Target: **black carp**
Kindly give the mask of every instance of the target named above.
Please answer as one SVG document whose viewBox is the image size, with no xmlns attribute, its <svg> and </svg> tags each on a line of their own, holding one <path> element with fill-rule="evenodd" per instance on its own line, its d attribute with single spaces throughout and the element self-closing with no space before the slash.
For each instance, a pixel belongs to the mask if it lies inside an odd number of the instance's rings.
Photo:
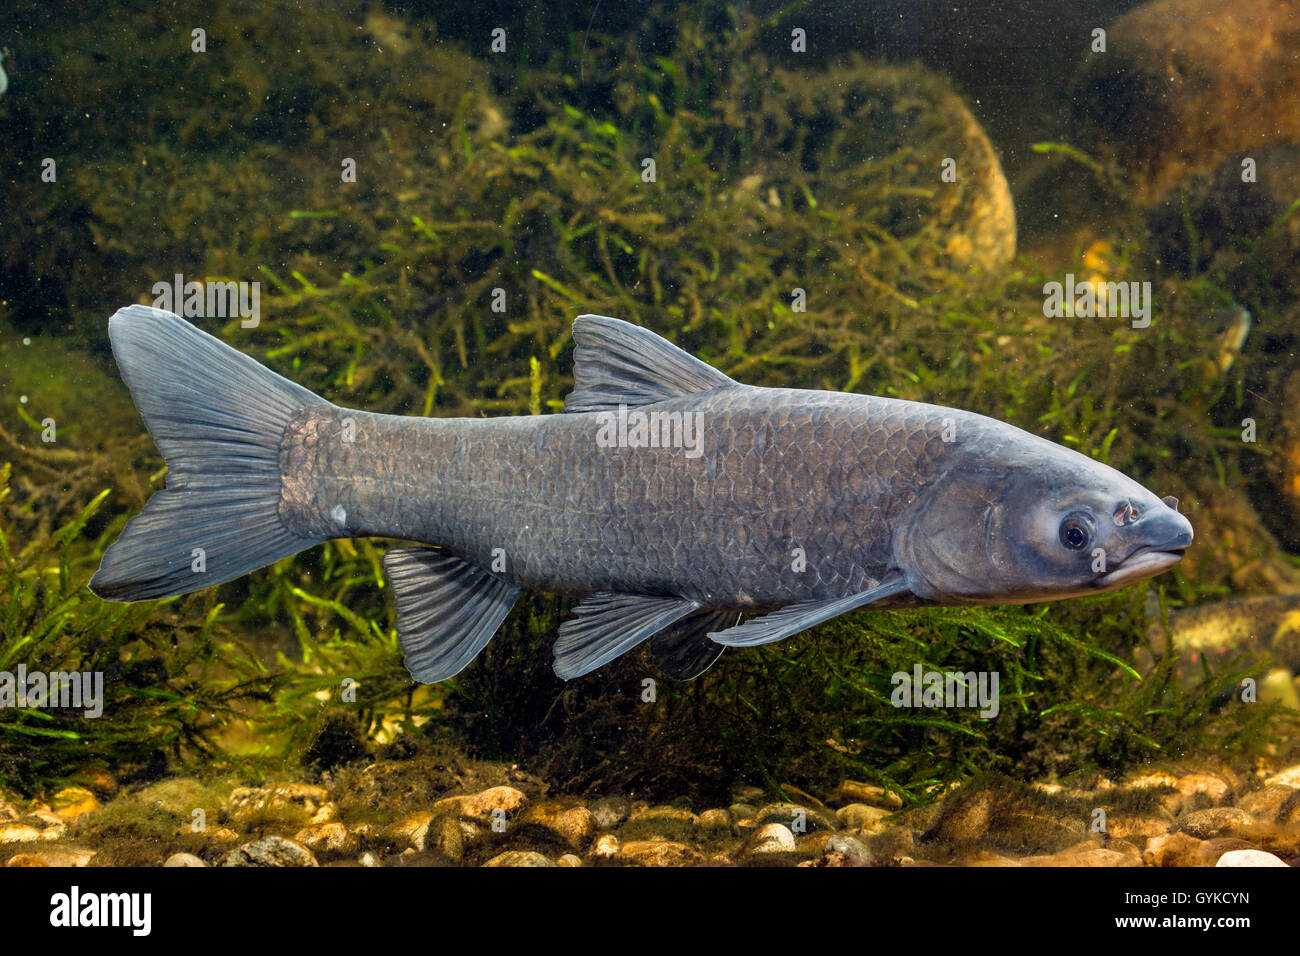
<svg viewBox="0 0 1300 956">
<path fill-rule="evenodd" d="M 118 310 L 108 325 L 116 360 L 143 419 L 169 467 L 167 482 L 109 548 L 89 586 L 112 601 L 161 598 L 219 584 L 334 537 L 392 536 L 434 546 L 390 549 L 384 559 L 407 668 L 422 683 L 446 679 L 468 664 L 492 636 L 524 588 L 584 597 L 557 635 L 553 669 L 566 680 L 587 673 L 650 639 L 652 653 L 668 674 L 689 679 L 707 668 L 725 648 L 778 641 L 837 615 L 863 607 L 1024 603 L 1100 593 L 1152 576 L 1176 564 L 1193 540 L 1192 526 L 1176 507 L 1105 464 L 998 421 L 974 413 L 877 396 L 744 386 L 645 329 L 614 319 L 584 314 L 575 321 L 575 387 L 560 415 L 475 419 L 432 419 L 373 414 L 336 407 L 168 312 L 137 305 Z"/>
</svg>

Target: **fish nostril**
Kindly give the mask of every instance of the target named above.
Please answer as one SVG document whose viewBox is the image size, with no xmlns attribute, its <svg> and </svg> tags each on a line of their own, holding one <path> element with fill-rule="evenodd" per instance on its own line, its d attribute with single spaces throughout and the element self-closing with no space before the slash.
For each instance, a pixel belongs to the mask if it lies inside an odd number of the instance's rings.
<svg viewBox="0 0 1300 956">
<path fill-rule="evenodd" d="M 1176 512 L 1179 512 L 1179 498 L 1172 496 L 1165 496 L 1160 500 L 1167 506 Z"/>
</svg>

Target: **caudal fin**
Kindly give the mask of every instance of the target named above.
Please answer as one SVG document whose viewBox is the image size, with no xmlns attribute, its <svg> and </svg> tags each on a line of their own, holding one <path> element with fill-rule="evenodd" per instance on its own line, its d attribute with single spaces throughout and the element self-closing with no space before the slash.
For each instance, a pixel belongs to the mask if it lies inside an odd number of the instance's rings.
<svg viewBox="0 0 1300 956">
<path fill-rule="evenodd" d="M 283 378 L 172 313 L 135 304 L 115 312 L 108 324 L 116 362 L 148 429 L 169 467 L 165 488 L 154 495 L 105 554 L 89 588 L 100 597 L 123 602 L 179 595 L 227 581 L 319 543 L 286 529 L 279 516 L 281 489 L 279 454 L 284 428 L 304 407 L 327 402 L 306 389 Z"/>
</svg>

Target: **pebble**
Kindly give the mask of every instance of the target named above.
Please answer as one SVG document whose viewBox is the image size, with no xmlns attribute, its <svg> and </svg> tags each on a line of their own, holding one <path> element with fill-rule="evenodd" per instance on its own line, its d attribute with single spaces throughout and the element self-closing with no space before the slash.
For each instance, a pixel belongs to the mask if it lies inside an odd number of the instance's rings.
<svg viewBox="0 0 1300 956">
<path fill-rule="evenodd" d="M 1250 814 L 1240 808 L 1232 807 L 1215 807 L 1186 814 L 1179 821 L 1179 828 L 1192 836 L 1202 839 L 1210 839 L 1220 836 L 1228 836 L 1240 833 L 1242 828 L 1248 826 L 1254 822 Z"/>
<path fill-rule="evenodd" d="M 597 839 L 591 851 L 592 856 L 599 859 L 609 859 L 614 857 L 618 854 L 620 847 L 620 842 L 617 837 L 612 834 L 602 834 Z"/>
<path fill-rule="evenodd" d="M 1128 813 L 1120 811 L 1111 811 L 1107 813 L 1105 824 L 1105 834 L 1114 839 L 1136 839 L 1143 841 L 1162 834 L 1168 833 L 1174 826 L 1172 819 L 1166 816 Z"/>
<path fill-rule="evenodd" d="M 1237 806 L 1258 820 L 1269 823 L 1280 822 L 1279 815 L 1283 807 L 1297 792 L 1294 788 L 1280 784 L 1268 784 L 1263 789 L 1244 793 L 1237 801 Z"/>
<path fill-rule="evenodd" d="M 1280 785 L 1300 789 L 1300 765 L 1293 765 L 1271 776 L 1265 780 L 1265 785 Z"/>
<path fill-rule="evenodd" d="M 628 819 L 630 812 L 630 806 L 628 801 L 620 797 L 606 797 L 595 801 L 589 808 L 600 828 L 609 830 L 617 827 Z"/>
<path fill-rule="evenodd" d="M 483 867 L 551 867 L 557 865 L 542 854 L 530 851 L 507 851 L 485 862 Z"/>
<path fill-rule="evenodd" d="M 17 854 L 9 859 L 6 864 L 7 867 L 42 867 L 75 868 L 86 867 L 98 852 L 93 850 L 70 848 L 52 848 Z"/>
<path fill-rule="evenodd" d="M 868 847 L 860 840 L 852 835 L 844 834 L 832 834 L 827 839 L 823 847 L 823 857 L 829 857 L 835 854 L 841 859 L 837 862 L 828 863 L 827 865 L 858 866 L 872 866 L 876 861 Z"/>
<path fill-rule="evenodd" d="M 750 836 L 746 841 L 742 849 L 743 853 L 757 854 L 779 852 L 789 852 L 796 849 L 796 843 L 794 835 L 791 830 L 781 823 L 768 823 L 760 826 Z"/>
<path fill-rule="evenodd" d="M 81 787 L 66 787 L 59 791 L 50 802 L 54 814 L 63 821 L 72 821 L 85 814 L 93 812 L 98 809 L 100 805 L 98 799 L 88 789 Z"/>
<path fill-rule="evenodd" d="M 228 808 L 230 819 L 239 824 L 254 822 L 265 816 L 282 817 L 293 820 L 302 826 L 312 819 L 322 805 L 328 801 L 328 793 L 323 787 L 302 783 L 283 783 L 260 787 L 237 787 L 228 797 Z"/>
<path fill-rule="evenodd" d="M 835 818 L 825 811 L 788 803 L 780 803 L 766 805 L 753 816 L 755 826 L 761 828 L 770 823 L 780 823 L 795 832 L 804 833 L 820 829 L 833 831 L 838 829 Z"/>
<path fill-rule="evenodd" d="M 882 807 L 860 803 L 851 803 L 836 810 L 836 817 L 842 827 L 851 829 L 868 830 L 881 830 L 884 826 L 881 822 L 891 811 Z"/>
<path fill-rule="evenodd" d="M 207 805 L 212 806 L 214 802 L 205 787 L 197 781 L 189 778 L 173 778 L 156 783 L 143 789 L 134 795 L 134 799 L 146 805 L 173 815 L 189 818 L 193 810 Z"/>
<path fill-rule="evenodd" d="M 486 823 L 490 823 L 495 812 L 503 812 L 509 816 L 524 806 L 528 800 L 527 796 L 517 789 L 507 786 L 496 786 L 475 794 L 455 796 L 438 800 L 434 805 L 434 811 L 450 812 Z"/>
<path fill-rule="evenodd" d="M 192 854 L 180 852 L 172 854 L 163 864 L 164 867 L 206 867 L 207 865 L 202 859 Z"/>
<path fill-rule="evenodd" d="M 641 809 L 634 809 L 621 829 L 624 839 L 647 841 L 687 842 L 695 840 L 699 826 L 699 817 L 691 811 L 670 805 L 657 805 Z"/>
<path fill-rule="evenodd" d="M 1218 801 L 1225 797 L 1230 788 L 1229 783 L 1218 776 L 1206 773 L 1191 773 L 1179 779 L 1176 788 L 1183 796 L 1191 796 L 1195 794 L 1206 794 L 1213 800 Z"/>
<path fill-rule="evenodd" d="M 527 808 L 520 817 L 520 823 L 539 827 L 561 839 L 575 849 L 582 850 L 595 838 L 599 828 L 599 824 L 594 814 L 585 807 L 565 807 L 560 804 L 537 804 Z"/>
<path fill-rule="evenodd" d="M 425 811 L 421 811 L 408 815 L 390 826 L 383 831 L 383 840 L 401 849 L 412 847 L 423 850 L 423 841 L 430 821 L 434 818 L 435 814 Z"/>
<path fill-rule="evenodd" d="M 578 868 L 584 865 L 580 857 L 573 854 L 565 854 L 557 858 L 556 865 L 561 867 Z"/>
<path fill-rule="evenodd" d="M 1255 849 L 1242 849 L 1229 851 L 1220 856 L 1215 865 L 1217 867 L 1288 867 L 1288 863 L 1271 853 Z"/>
<path fill-rule="evenodd" d="M 624 843 L 619 849 L 615 859 L 630 865 L 645 866 L 685 866 L 698 864 L 703 861 L 703 856 L 690 846 L 674 841 L 643 840 Z"/>
<path fill-rule="evenodd" d="M 224 858 L 221 865 L 227 867 L 243 866 L 266 867 L 315 867 L 319 866 L 313 852 L 298 842 L 277 836 L 268 836 L 256 841 L 245 844 L 231 851 Z"/>
<path fill-rule="evenodd" d="M 842 804 L 864 804 L 893 811 L 901 809 L 903 804 L 901 797 L 896 793 L 887 791 L 881 787 L 845 779 L 841 785 L 835 800 Z"/>
<path fill-rule="evenodd" d="M 298 831 L 293 839 L 318 855 L 351 856 L 359 850 L 359 839 L 344 824 L 336 822 L 314 823 Z"/>
<path fill-rule="evenodd" d="M 421 851 L 430 850 L 435 851 L 455 861 L 462 859 L 466 841 L 478 833 L 473 827 L 468 837 L 460 821 L 447 815 L 437 815 L 420 827 L 412 836 L 412 844 L 414 848 Z"/>
<path fill-rule="evenodd" d="M 28 824 L 14 823 L 2 823 L 0 827 L 0 844 L 32 842 L 42 840 L 44 831 Z"/>
<path fill-rule="evenodd" d="M 699 815 L 699 824 L 704 829 L 731 831 L 732 827 L 732 821 L 730 813 L 725 809 L 718 808 L 706 810 Z"/>
</svg>

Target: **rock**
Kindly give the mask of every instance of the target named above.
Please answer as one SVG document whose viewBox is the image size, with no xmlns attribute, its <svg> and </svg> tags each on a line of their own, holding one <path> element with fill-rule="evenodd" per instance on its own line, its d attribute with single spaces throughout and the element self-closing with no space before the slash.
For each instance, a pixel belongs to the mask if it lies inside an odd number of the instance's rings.
<svg viewBox="0 0 1300 956">
<path fill-rule="evenodd" d="M 483 867 L 551 867 L 557 865 L 542 854 L 530 851 L 507 851 L 496 856 L 484 863 Z"/>
<path fill-rule="evenodd" d="M 310 825 L 328 823 L 337 821 L 338 815 L 338 809 L 336 803 L 329 801 L 320 806 L 316 812 L 307 823 Z"/>
<path fill-rule="evenodd" d="M 1106 834 L 1113 839 L 1124 840 L 1137 840 L 1144 843 L 1151 838 L 1169 832 L 1174 825 L 1172 820 L 1161 815 L 1128 813 L 1121 811 L 1110 811 L 1106 817 Z"/>
<path fill-rule="evenodd" d="M 376 868 L 382 866 L 381 862 L 377 856 L 372 852 L 366 851 L 359 856 L 357 861 L 360 866 L 370 868 Z"/>
<path fill-rule="evenodd" d="M 944 799 L 937 818 L 927 834 L 927 839 L 937 839 L 950 842 L 962 842 L 979 840 L 987 833 L 997 795 L 989 789 L 957 790 Z"/>
<path fill-rule="evenodd" d="M 93 812 L 98 809 L 100 805 L 97 799 L 88 789 L 81 787 L 66 787 L 59 791 L 51 801 L 51 808 L 56 816 L 65 821 L 72 821 L 85 814 Z"/>
<path fill-rule="evenodd" d="M 192 854 L 182 852 L 171 854 L 163 864 L 164 867 L 206 867 L 207 865 L 202 859 Z"/>
<path fill-rule="evenodd" d="M 742 826 L 741 821 L 750 821 L 748 825 L 752 828 L 753 824 L 753 818 L 757 813 L 757 807 L 748 803 L 738 802 L 728 806 L 728 812 L 737 826 Z"/>
<path fill-rule="evenodd" d="M 557 858 L 556 862 L 557 866 L 574 868 L 581 867 L 584 865 L 580 857 L 573 854 L 565 854 Z"/>
<path fill-rule="evenodd" d="M 322 787 L 301 783 L 281 783 L 260 787 L 237 787 L 229 796 L 227 805 L 230 818 L 234 823 L 241 825 L 305 825 L 328 799 L 328 792 Z"/>
<path fill-rule="evenodd" d="M 865 830 L 877 830 L 883 828 L 882 819 L 892 812 L 879 806 L 868 805 L 863 803 L 851 803 L 836 810 L 836 817 L 842 827 L 847 828 Z"/>
<path fill-rule="evenodd" d="M 896 793 L 888 792 L 881 787 L 858 782 L 846 779 L 841 785 L 834 801 L 842 804 L 862 804 L 894 811 L 902 808 L 902 798 Z"/>
<path fill-rule="evenodd" d="M 624 843 L 619 849 L 615 859 L 628 865 L 643 866 L 670 867 L 695 865 L 703 861 L 703 856 L 690 846 L 675 841 L 644 840 Z"/>
<path fill-rule="evenodd" d="M 0 827 L 0 844 L 32 842 L 42 840 L 44 829 L 35 827 L 29 824 L 13 823 L 2 823 Z"/>
<path fill-rule="evenodd" d="M 1271 785 L 1280 785 L 1300 789 L 1300 765 L 1294 765 L 1268 777 L 1265 781 L 1266 786 Z"/>
<path fill-rule="evenodd" d="M 730 813 L 724 809 L 709 809 L 699 815 L 699 824 L 701 828 L 713 830 L 732 831 L 732 822 Z"/>
<path fill-rule="evenodd" d="M 227 827 L 217 827 L 207 831 L 209 842 L 215 844 L 230 844 L 237 843 L 241 836 L 235 831 Z"/>
<path fill-rule="evenodd" d="M 1142 859 L 1110 849 L 1093 846 L 1082 850 L 1069 849 L 1050 855 L 1025 857 L 1018 860 L 1021 866 L 1034 867 L 1142 867 Z"/>
<path fill-rule="evenodd" d="M 502 814 L 509 816 L 523 807 L 529 801 L 525 794 L 515 788 L 507 786 L 496 786 L 474 794 L 456 796 L 438 800 L 434 805 L 435 811 L 449 812 L 487 824 L 492 822 L 494 815 L 498 817 Z"/>
<path fill-rule="evenodd" d="M 786 803 L 766 805 L 753 816 L 755 826 L 760 828 L 769 823 L 779 823 L 789 828 L 792 832 L 802 834 L 820 829 L 832 831 L 836 830 L 838 821 L 827 811 Z"/>
<path fill-rule="evenodd" d="M 607 859 L 617 856 L 621 845 L 617 837 L 612 834 L 602 834 L 597 839 L 591 850 L 591 855 L 596 858 Z"/>
<path fill-rule="evenodd" d="M 876 861 L 868 847 L 859 839 L 850 834 L 830 834 L 822 848 L 823 856 L 828 859 L 827 866 L 872 866 Z M 829 857 L 839 857 L 832 862 Z"/>
<path fill-rule="evenodd" d="M 1179 781 L 1177 777 L 1165 770 L 1148 770 L 1136 773 L 1124 781 L 1124 786 L 1136 789 L 1167 788 L 1177 790 Z"/>
<path fill-rule="evenodd" d="M 1073 95 L 1080 121 L 1091 125 L 1117 147 L 1135 177 L 1139 201 L 1147 202 L 1193 175 L 1207 172 L 1231 154 L 1277 142 L 1300 142 L 1300 114 L 1293 108 L 1300 94 L 1300 67 L 1289 39 L 1300 34 L 1300 8 L 1287 0 L 1150 0 L 1116 20 L 1107 31 L 1108 52 L 1090 57 Z"/>
<path fill-rule="evenodd" d="M 134 795 L 134 799 L 145 805 L 179 817 L 190 818 L 195 809 L 215 807 L 215 801 L 204 786 L 197 781 L 189 778 L 171 778 L 146 787 Z"/>
<path fill-rule="evenodd" d="M 1287 863 L 1271 853 L 1255 849 L 1230 850 L 1221 856 L 1215 864 L 1216 867 L 1288 867 Z"/>
<path fill-rule="evenodd" d="M 559 838 L 578 850 L 582 850 L 595 838 L 599 825 L 594 814 L 584 806 L 565 807 L 561 804 L 536 804 L 527 808 L 519 818 L 520 824 L 538 827 Z"/>
<path fill-rule="evenodd" d="M 1176 785 L 1177 790 L 1184 796 L 1192 796 L 1198 794 L 1204 794 L 1214 801 L 1218 801 L 1224 798 L 1230 789 L 1228 782 L 1216 775 L 1200 772 L 1194 772 L 1181 777 Z"/>
<path fill-rule="evenodd" d="M 1151 838 L 1143 852 L 1143 861 L 1150 866 L 1174 866 L 1179 867 L 1202 866 L 1213 866 L 1222 854 L 1236 849 L 1253 849 L 1249 843 L 1235 838 L 1221 838 L 1208 841 L 1201 840 L 1181 831 Z"/>
<path fill-rule="evenodd" d="M 1254 822 L 1250 814 L 1240 808 L 1232 807 L 1216 807 L 1185 814 L 1178 822 L 1179 828 L 1193 837 L 1208 840 L 1216 837 L 1230 835 L 1241 832 L 1242 828 L 1248 826 Z"/>
<path fill-rule="evenodd" d="M 591 804 L 589 808 L 599 827 L 603 829 L 614 829 L 627 820 L 630 813 L 629 801 L 620 797 L 607 797 L 598 800 Z"/>
<path fill-rule="evenodd" d="M 479 834 L 477 828 L 471 826 L 468 834 L 462 821 L 448 815 L 440 814 L 433 817 L 411 834 L 411 846 L 418 851 L 430 850 L 438 852 L 452 860 L 459 860 L 463 857 L 465 843 Z"/>
<path fill-rule="evenodd" d="M 354 856 L 359 848 L 359 840 L 356 834 L 351 833 L 344 824 L 336 822 L 326 822 L 309 825 L 295 833 L 294 840 L 306 847 L 318 856 Z"/>
<path fill-rule="evenodd" d="M 789 177 L 800 170 L 821 202 L 829 205 L 848 204 L 863 188 L 863 157 L 891 157 L 888 182 L 899 191 L 894 198 L 884 199 L 893 237 L 906 242 L 923 223 L 931 231 L 943 264 L 952 269 L 996 270 L 1015 255 L 1016 225 L 1011 195 L 997 155 L 984 131 L 947 80 L 916 65 L 873 63 L 854 56 L 820 72 L 773 70 L 747 113 L 747 121 L 756 126 L 751 135 L 754 170 L 736 170 L 736 180 L 748 183 L 753 194 L 773 196 L 779 205 L 782 191 L 791 194 Z M 939 180 L 945 158 L 959 157 L 956 182 Z"/>
<path fill-rule="evenodd" d="M 790 829 L 779 823 L 768 823 L 759 826 L 747 839 L 742 849 L 742 853 L 757 854 L 780 852 L 790 852 L 796 850 L 796 843 L 794 835 Z"/>
<path fill-rule="evenodd" d="M 71 848 L 50 848 L 17 854 L 9 859 L 6 864 L 7 867 L 44 867 L 75 868 L 86 867 L 98 852 L 94 850 Z"/>
<path fill-rule="evenodd" d="M 292 840 L 277 836 L 268 836 L 256 841 L 245 844 L 231 851 L 224 858 L 221 865 L 227 867 L 247 866 L 262 867 L 315 867 L 319 865 L 313 853 L 306 847 Z"/>
<path fill-rule="evenodd" d="M 1280 784 L 1268 784 L 1261 790 L 1247 792 L 1238 798 L 1236 806 L 1251 815 L 1254 819 L 1268 823 L 1280 822 L 1279 817 L 1283 807 L 1292 799 L 1298 791 L 1291 787 Z"/>
<path fill-rule="evenodd" d="M 428 826 L 435 814 L 425 811 L 421 811 L 408 815 L 385 829 L 382 837 L 384 841 L 400 849 L 411 848 L 423 850 L 423 843 Z"/>
<path fill-rule="evenodd" d="M 624 840 L 683 842 L 692 842 L 696 838 L 699 827 L 699 819 L 692 811 L 669 805 L 658 805 L 640 809 L 634 809 L 620 831 Z"/>
<path fill-rule="evenodd" d="M 878 834 L 871 835 L 866 842 L 875 860 L 898 865 L 901 860 L 913 857 L 916 853 L 914 832 L 908 827 L 903 825 L 895 825 Z"/>
</svg>

